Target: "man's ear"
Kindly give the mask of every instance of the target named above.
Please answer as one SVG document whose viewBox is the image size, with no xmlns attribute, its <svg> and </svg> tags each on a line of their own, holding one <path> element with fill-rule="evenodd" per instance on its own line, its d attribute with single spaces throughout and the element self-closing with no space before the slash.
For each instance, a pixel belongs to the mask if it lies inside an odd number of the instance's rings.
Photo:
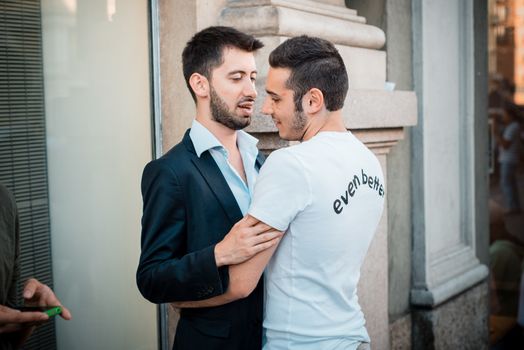
<svg viewBox="0 0 524 350">
<path fill-rule="evenodd" d="M 203 98 L 207 97 L 209 94 L 209 83 L 208 79 L 204 76 L 198 73 L 193 73 L 190 77 L 189 79 L 189 83 L 192 89 L 196 96 Z"/>
<path fill-rule="evenodd" d="M 323 93 L 317 88 L 312 88 L 304 95 L 303 100 L 303 109 L 306 113 L 311 114 L 315 114 L 319 111 L 324 108 L 324 100 Z"/>
</svg>

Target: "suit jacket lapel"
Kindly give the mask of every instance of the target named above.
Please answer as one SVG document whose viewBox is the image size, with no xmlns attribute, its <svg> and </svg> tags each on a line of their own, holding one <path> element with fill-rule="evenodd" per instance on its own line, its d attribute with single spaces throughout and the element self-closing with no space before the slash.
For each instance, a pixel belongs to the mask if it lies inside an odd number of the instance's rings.
<svg viewBox="0 0 524 350">
<path fill-rule="evenodd" d="M 192 154 L 191 160 L 207 183 L 221 205 L 224 209 L 232 224 L 234 224 L 240 220 L 243 216 L 236 200 L 228 184 L 210 153 L 207 151 L 203 153 L 200 158 L 196 155 L 193 144 L 189 135 L 189 131 L 187 131 L 184 137 L 183 142 Z"/>
<path fill-rule="evenodd" d="M 259 171 L 265 161 L 265 157 L 262 152 L 259 151 L 259 152 L 256 159 L 255 164 L 256 170 Z"/>
</svg>

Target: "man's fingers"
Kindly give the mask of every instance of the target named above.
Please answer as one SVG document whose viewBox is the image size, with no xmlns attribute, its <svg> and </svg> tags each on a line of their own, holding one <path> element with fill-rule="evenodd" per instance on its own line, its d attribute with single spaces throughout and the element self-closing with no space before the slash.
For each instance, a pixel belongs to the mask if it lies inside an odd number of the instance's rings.
<svg viewBox="0 0 524 350">
<path fill-rule="evenodd" d="M 262 222 L 258 222 L 257 224 L 253 226 L 253 227 L 261 233 L 266 231 L 274 229 L 272 227 Z"/>
<path fill-rule="evenodd" d="M 40 301 L 39 302 L 41 306 L 59 306 L 63 309 L 62 310 L 60 314 L 61 317 L 66 320 L 70 320 L 72 319 L 72 315 L 70 311 L 64 306 L 62 305 L 60 301 L 56 296 L 51 290 L 52 289 L 48 289 L 41 297 L 42 297 Z"/>
<path fill-rule="evenodd" d="M 60 315 L 63 319 L 67 320 L 71 320 L 72 319 L 72 315 L 71 313 L 66 307 L 62 306 L 62 311 Z"/>
<path fill-rule="evenodd" d="M 272 240 L 276 238 L 279 238 L 283 236 L 283 232 L 275 230 L 273 230 L 257 235 L 254 239 L 254 245 L 258 245 Z"/>
<path fill-rule="evenodd" d="M 19 324 L 35 322 L 39 322 L 48 320 L 49 318 L 45 313 L 39 312 L 22 312 L 13 310 L 14 312 L 4 313 L 0 316 L 0 324 L 9 324 L 14 323 Z"/>
<path fill-rule="evenodd" d="M 240 227 L 249 227 L 253 226 L 260 221 L 258 221 L 258 220 L 249 215 L 247 215 L 244 217 L 235 224 L 235 226 Z"/>
<path fill-rule="evenodd" d="M 263 251 L 272 247 L 280 242 L 281 238 L 281 236 L 279 236 L 269 241 L 256 245 L 254 248 L 257 254 Z"/>
<path fill-rule="evenodd" d="M 272 227 L 262 222 L 259 222 L 259 223 L 251 227 L 246 228 L 244 229 L 245 237 L 251 237 L 260 235 L 268 231 L 274 230 Z"/>
<path fill-rule="evenodd" d="M 40 284 L 36 279 L 32 278 L 30 278 L 25 284 L 24 290 L 23 293 L 23 297 L 26 299 L 30 299 L 34 296 L 35 292 L 39 286 Z"/>
<path fill-rule="evenodd" d="M 24 323 L 31 322 L 44 321 L 48 319 L 47 315 L 41 312 L 22 312 L 18 310 L 10 308 L 9 307 L 0 305 L 0 325 L 14 323 Z"/>
<path fill-rule="evenodd" d="M 25 323 L 40 322 L 45 321 L 49 319 L 48 315 L 42 312 L 19 312 L 18 315 L 17 320 L 14 322 Z"/>
<path fill-rule="evenodd" d="M 250 215 L 248 215 L 241 220 L 242 221 L 244 226 L 253 226 L 260 222 L 259 220 L 255 218 Z"/>
</svg>

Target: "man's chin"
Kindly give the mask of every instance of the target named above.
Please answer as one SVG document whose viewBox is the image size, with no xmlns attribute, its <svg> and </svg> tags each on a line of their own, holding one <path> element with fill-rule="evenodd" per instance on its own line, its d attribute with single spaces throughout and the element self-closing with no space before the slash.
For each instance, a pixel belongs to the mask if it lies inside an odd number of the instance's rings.
<svg viewBox="0 0 524 350">
<path fill-rule="evenodd" d="M 298 134 L 290 133 L 285 133 L 281 130 L 280 129 L 278 130 L 279 138 L 286 141 L 301 141 L 301 139 L 299 135 Z"/>
<path fill-rule="evenodd" d="M 239 116 L 237 119 L 235 124 L 238 125 L 238 129 L 236 130 L 240 130 L 245 128 L 250 125 L 252 120 L 251 115 L 247 116 L 243 115 L 245 116 Z"/>
<path fill-rule="evenodd" d="M 249 118 L 248 120 L 244 120 L 240 121 L 238 120 L 233 123 L 229 125 L 225 125 L 232 129 L 235 130 L 241 130 L 245 128 L 250 125 L 251 119 Z"/>
<path fill-rule="evenodd" d="M 289 136 L 284 133 L 284 132 L 279 129 L 278 132 L 280 140 L 281 139 L 286 141 L 290 141 L 289 138 Z"/>
</svg>

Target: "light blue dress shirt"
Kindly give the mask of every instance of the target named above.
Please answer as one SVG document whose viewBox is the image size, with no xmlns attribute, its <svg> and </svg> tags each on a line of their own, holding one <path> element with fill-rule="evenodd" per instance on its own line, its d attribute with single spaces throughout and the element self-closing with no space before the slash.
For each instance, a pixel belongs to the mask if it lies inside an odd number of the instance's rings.
<svg viewBox="0 0 524 350">
<path fill-rule="evenodd" d="M 230 163 L 228 159 L 228 151 L 211 132 L 200 123 L 194 119 L 189 135 L 194 145 L 197 156 L 201 157 L 202 153 L 208 150 L 218 166 L 233 194 L 243 215 L 246 215 L 251 202 L 251 198 L 258 173 L 255 166 L 258 151 L 257 146 L 258 140 L 252 136 L 243 131 L 237 131 L 237 145 L 241 155 L 247 181 L 247 185 L 236 170 Z"/>
</svg>

